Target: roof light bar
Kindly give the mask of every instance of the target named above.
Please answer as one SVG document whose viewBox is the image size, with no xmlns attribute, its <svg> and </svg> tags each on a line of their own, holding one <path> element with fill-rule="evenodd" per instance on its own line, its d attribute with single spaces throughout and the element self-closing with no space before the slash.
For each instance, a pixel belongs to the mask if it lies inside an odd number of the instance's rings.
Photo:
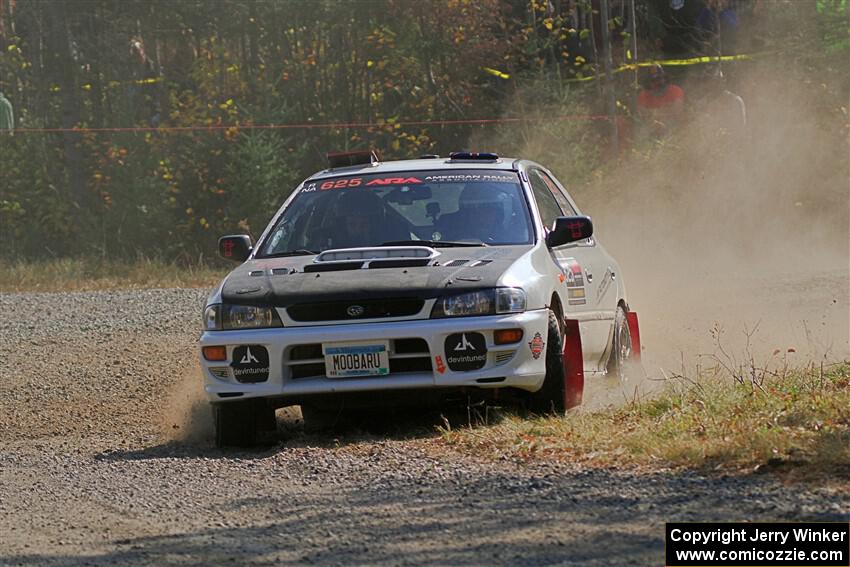
<svg viewBox="0 0 850 567">
<path fill-rule="evenodd" d="M 491 152 L 453 152 L 449 154 L 450 160 L 461 160 L 465 161 L 469 160 L 476 161 L 495 161 L 499 159 L 498 154 Z"/>
<path fill-rule="evenodd" d="M 363 151 L 326 153 L 329 169 L 361 165 L 374 165 L 380 161 L 378 154 L 375 150 L 367 150 Z"/>
</svg>

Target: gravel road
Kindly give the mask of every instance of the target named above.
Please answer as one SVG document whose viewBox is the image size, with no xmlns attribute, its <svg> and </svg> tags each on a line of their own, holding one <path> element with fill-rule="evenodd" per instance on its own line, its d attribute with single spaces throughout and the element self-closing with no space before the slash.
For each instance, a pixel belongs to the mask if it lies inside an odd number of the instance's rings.
<svg viewBox="0 0 850 567">
<path fill-rule="evenodd" d="M 290 433 L 273 448 L 249 454 L 214 450 L 201 432 L 207 424 L 201 413 L 187 423 L 200 388 L 194 349 L 205 291 L 163 290 L 0 295 L 0 484 L 0 565 L 110 565 L 311 564 L 503 564 L 662 565 L 664 521 L 850 519 L 850 493 L 826 487 L 782 485 L 767 475 L 736 477 L 674 472 L 637 473 L 541 463 L 494 462 L 445 447 L 433 428 L 433 415 L 417 418 L 387 436 L 350 432 L 338 438 Z"/>
</svg>

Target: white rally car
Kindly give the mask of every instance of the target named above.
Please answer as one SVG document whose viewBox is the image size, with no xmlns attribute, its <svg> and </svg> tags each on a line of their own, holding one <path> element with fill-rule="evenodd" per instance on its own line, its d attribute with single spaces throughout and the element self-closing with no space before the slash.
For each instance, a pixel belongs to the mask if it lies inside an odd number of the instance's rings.
<svg viewBox="0 0 850 567">
<path fill-rule="evenodd" d="M 424 401 L 456 393 L 519 393 L 534 411 L 561 411 L 581 403 L 584 375 L 620 372 L 626 360 L 640 355 L 637 319 L 629 307 L 619 266 L 594 237 L 592 224 L 550 172 L 534 162 L 486 153 L 460 153 L 381 163 L 372 151 L 329 155 L 331 167 L 306 179 L 283 204 L 255 245 L 244 235 L 222 237 L 218 243 L 221 256 L 241 262 L 208 297 L 200 346 L 205 390 L 214 410 L 217 445 L 251 445 L 265 429 L 274 428 L 274 409 L 299 404 L 307 422 L 342 407 Z"/>
</svg>

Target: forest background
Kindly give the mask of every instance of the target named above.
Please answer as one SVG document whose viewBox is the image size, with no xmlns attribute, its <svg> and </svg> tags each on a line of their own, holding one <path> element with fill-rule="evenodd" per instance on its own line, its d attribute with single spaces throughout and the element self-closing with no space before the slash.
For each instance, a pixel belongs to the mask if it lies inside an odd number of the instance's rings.
<svg viewBox="0 0 850 567">
<path fill-rule="evenodd" d="M 817 114 L 846 151 L 850 9 L 846 0 L 559 0 L 330 1 L 0 0 L 0 89 L 14 110 L 14 130 L 0 130 L 0 262 L 64 258 L 159 258 L 169 262 L 206 263 L 221 234 L 245 232 L 258 236 L 271 214 L 304 177 L 325 166 L 325 152 L 376 148 L 386 160 L 468 149 L 532 158 L 545 164 L 578 192 L 590 191 L 594 181 L 636 156 L 663 151 L 664 140 L 624 136 L 623 131 L 640 132 L 634 104 L 643 65 L 661 60 L 671 79 L 685 85 L 690 109 L 700 108 L 704 82 L 722 75 L 731 90 L 758 65 L 779 71 L 784 80 L 816 90 Z M 725 29 L 719 15 L 725 9 L 735 11 L 735 29 Z M 705 9 L 715 16 L 714 26 L 698 24 Z"/>
</svg>

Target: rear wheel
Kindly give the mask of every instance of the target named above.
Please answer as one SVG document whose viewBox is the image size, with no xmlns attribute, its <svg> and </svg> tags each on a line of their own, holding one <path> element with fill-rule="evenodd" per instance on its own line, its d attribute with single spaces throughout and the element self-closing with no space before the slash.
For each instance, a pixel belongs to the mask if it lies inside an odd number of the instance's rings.
<svg viewBox="0 0 850 567">
<path fill-rule="evenodd" d="M 631 350 L 632 342 L 625 309 L 622 304 L 617 306 L 615 317 L 611 351 L 608 363 L 608 372 L 610 376 L 617 377 L 618 381 L 622 383 L 626 381 L 626 372 L 627 366 L 632 354 Z"/>
<path fill-rule="evenodd" d="M 531 395 L 529 407 L 534 413 L 550 413 L 563 414 L 565 410 L 565 377 L 563 355 L 563 334 L 555 314 L 550 309 L 549 313 L 546 352 L 546 373 L 542 388 Z"/>
<path fill-rule="evenodd" d="M 274 408 L 266 404 L 265 400 L 245 400 L 234 402 L 213 404 L 213 410 L 215 437 L 215 443 L 217 447 L 251 447 L 257 445 L 261 439 L 261 433 L 274 429 L 275 417 Z"/>
</svg>

